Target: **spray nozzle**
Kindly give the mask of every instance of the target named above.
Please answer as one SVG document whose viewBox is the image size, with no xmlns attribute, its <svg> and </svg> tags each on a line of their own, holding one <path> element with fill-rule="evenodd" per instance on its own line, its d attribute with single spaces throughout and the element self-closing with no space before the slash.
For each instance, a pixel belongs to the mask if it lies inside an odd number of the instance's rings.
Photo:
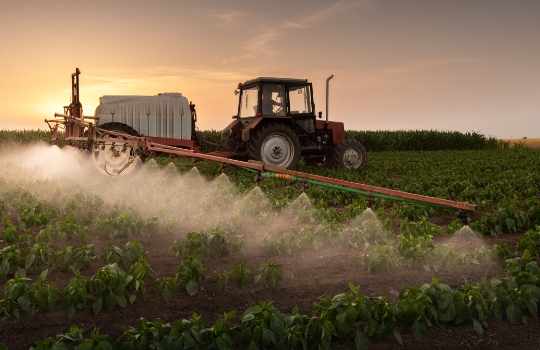
<svg viewBox="0 0 540 350">
<path fill-rule="evenodd" d="M 263 178 L 260 172 L 258 172 L 254 179 L 255 181 L 256 186 L 259 187 L 260 183 L 263 179 Z"/>
<path fill-rule="evenodd" d="M 468 219 L 468 211 L 462 210 L 458 212 L 457 216 L 459 220 L 460 220 L 463 225 L 468 225 L 470 222 L 471 221 L 469 217 Z"/>
</svg>

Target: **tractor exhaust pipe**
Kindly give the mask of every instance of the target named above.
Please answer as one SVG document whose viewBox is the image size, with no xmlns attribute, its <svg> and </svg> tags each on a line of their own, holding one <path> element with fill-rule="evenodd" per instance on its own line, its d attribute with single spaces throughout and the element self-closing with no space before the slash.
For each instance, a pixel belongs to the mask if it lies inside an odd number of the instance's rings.
<svg viewBox="0 0 540 350">
<path fill-rule="evenodd" d="M 331 75 L 326 81 L 326 124 L 328 124 L 328 115 L 329 97 L 329 82 L 334 76 L 335 75 Z"/>
</svg>

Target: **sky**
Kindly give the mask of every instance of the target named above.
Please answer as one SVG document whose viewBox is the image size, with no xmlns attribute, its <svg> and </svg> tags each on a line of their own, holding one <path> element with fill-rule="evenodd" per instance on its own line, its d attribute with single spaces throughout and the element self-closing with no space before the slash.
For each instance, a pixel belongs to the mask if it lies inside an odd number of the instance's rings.
<svg viewBox="0 0 540 350">
<path fill-rule="evenodd" d="M 499 138 L 540 138 L 540 0 L 501 1 L 497 0 L 302 0 L 290 1 L 232 0 L 228 1 L 132 0 L 52 0 L 0 0 L 0 129 L 47 129 L 44 121 L 70 102 L 71 75 L 78 67 L 81 71 L 80 95 L 85 115 L 93 115 L 102 95 L 155 95 L 162 92 L 179 92 L 196 104 L 199 130 L 222 130 L 237 112 L 238 98 L 233 94 L 238 83 L 260 76 L 286 77 L 307 79 L 313 83 L 316 111 L 325 111 L 325 80 L 333 74 L 330 84 L 329 119 L 344 122 L 347 130 L 443 130 L 480 133 Z"/>
</svg>

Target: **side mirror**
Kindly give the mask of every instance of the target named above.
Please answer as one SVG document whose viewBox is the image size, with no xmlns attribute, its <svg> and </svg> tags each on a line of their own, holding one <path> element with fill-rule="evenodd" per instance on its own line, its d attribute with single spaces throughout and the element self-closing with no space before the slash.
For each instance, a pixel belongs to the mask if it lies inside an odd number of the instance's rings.
<svg viewBox="0 0 540 350">
<path fill-rule="evenodd" d="M 234 92 L 235 95 L 238 95 L 239 93 L 238 89 L 237 91 L 236 89 Z"/>
<path fill-rule="evenodd" d="M 322 111 L 319 111 L 318 114 L 318 118 L 321 119 L 322 119 Z"/>
</svg>

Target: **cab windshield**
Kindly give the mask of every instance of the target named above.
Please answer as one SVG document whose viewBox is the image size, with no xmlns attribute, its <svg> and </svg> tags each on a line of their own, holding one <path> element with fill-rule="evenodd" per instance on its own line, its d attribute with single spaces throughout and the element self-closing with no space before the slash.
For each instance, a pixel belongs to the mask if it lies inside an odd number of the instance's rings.
<svg viewBox="0 0 540 350">
<path fill-rule="evenodd" d="M 253 117 L 257 114 L 257 106 L 258 94 L 259 90 L 257 86 L 241 90 L 240 104 L 239 109 L 239 118 Z"/>
</svg>

